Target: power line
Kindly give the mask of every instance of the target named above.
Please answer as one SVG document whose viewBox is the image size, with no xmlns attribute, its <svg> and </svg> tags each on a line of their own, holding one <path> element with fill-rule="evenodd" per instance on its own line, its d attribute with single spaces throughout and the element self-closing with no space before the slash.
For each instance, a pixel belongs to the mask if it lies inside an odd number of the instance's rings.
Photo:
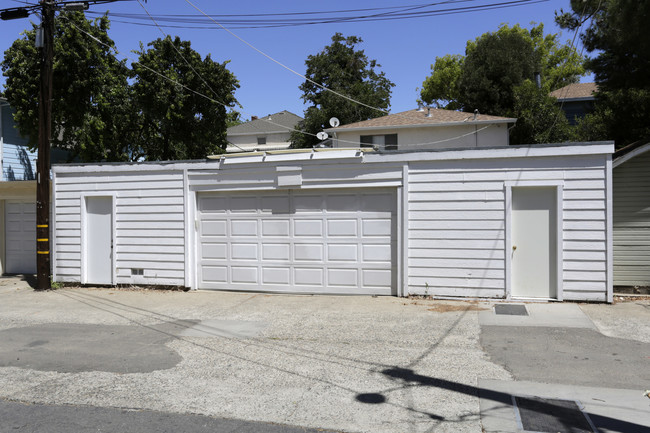
<svg viewBox="0 0 650 433">
<path fill-rule="evenodd" d="M 411 19 L 494 10 L 546 2 L 550 0 L 514 0 L 489 3 L 469 6 L 431 9 L 422 9 L 446 4 L 451 5 L 482 0 L 450 0 L 441 2 L 407 6 L 334 11 L 302 12 L 294 12 L 267 14 L 208 14 L 204 13 L 191 15 L 153 15 L 160 27 L 195 29 L 261 29 L 342 23 L 354 23 Z M 151 18 L 144 14 L 113 13 L 109 11 L 107 15 L 122 19 L 113 21 L 127 24 L 143 26 L 155 26 L 147 22 Z M 380 13 L 357 15 L 345 15 L 351 11 L 374 11 Z M 293 18 L 302 15 L 315 15 L 306 17 Z M 184 25 L 180 24 L 205 24 L 203 25 Z M 328 16 L 334 13 L 340 13 L 336 16 Z M 321 17 L 315 14 L 328 15 Z M 206 25 L 211 22 L 216 25 Z M 390 12 L 381 12 L 388 9 Z M 95 12 L 90 14 L 99 14 Z"/>
<path fill-rule="evenodd" d="M 68 22 L 79 31 L 85 34 L 96 42 L 112 50 L 117 54 L 129 60 L 152 73 L 174 84 L 179 86 L 192 93 L 200 97 L 202 97 L 210 101 L 240 114 L 253 115 L 243 110 L 236 110 L 222 102 L 191 88 L 186 85 L 175 80 L 141 63 L 128 55 L 125 55 L 120 52 L 116 48 L 105 43 L 83 29 L 77 26 L 75 23 L 68 19 Z M 278 124 L 267 119 L 263 119 L 268 123 L 293 131 L 293 129 L 284 125 Z M 316 134 L 312 134 L 304 131 L 298 131 L 301 133 L 307 135 L 316 136 Z"/>
<path fill-rule="evenodd" d="M 112 50 L 117 54 L 135 63 L 166 80 L 210 101 L 223 106 L 229 109 L 233 109 L 223 103 L 189 87 L 141 63 L 129 56 L 121 53 L 116 48 L 105 43 L 78 26 L 68 18 L 68 22 L 79 31 L 85 34 L 96 42 Z M 471 135 L 476 134 L 492 126 L 488 125 L 474 131 L 445 139 L 424 143 L 414 143 L 413 145 L 418 146 L 431 145 L 451 141 Z M 357 146 L 361 144 L 356 141 L 337 139 L 338 142 Z M 276 126 L 292 131 L 293 129 L 284 125 L 278 124 L 267 119 L 261 119 Z M 312 136 L 317 136 L 313 134 L 307 132 L 298 130 L 299 133 Z M 236 112 L 251 115 L 243 110 L 232 110 Z"/>
</svg>

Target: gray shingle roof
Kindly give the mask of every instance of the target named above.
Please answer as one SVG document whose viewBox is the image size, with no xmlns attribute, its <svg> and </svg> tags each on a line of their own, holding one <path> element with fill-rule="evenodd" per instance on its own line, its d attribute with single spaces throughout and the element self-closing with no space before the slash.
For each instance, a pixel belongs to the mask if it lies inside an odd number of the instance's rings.
<svg viewBox="0 0 650 433">
<path fill-rule="evenodd" d="M 283 111 L 253 120 L 228 128 L 227 134 L 230 135 L 266 134 L 291 131 L 303 118 L 285 110 Z"/>
<path fill-rule="evenodd" d="M 433 126 L 467 122 L 492 123 L 514 123 L 517 119 L 483 114 L 478 114 L 475 119 L 474 113 L 456 111 L 430 108 L 430 109 L 425 108 L 423 112 L 415 109 L 363 121 L 343 125 L 334 129 L 338 130 L 372 128 L 389 127 L 422 126 Z"/>
<path fill-rule="evenodd" d="M 594 94 L 598 89 L 596 83 L 574 83 L 553 91 L 549 95 L 561 100 L 574 99 L 594 99 Z"/>
</svg>

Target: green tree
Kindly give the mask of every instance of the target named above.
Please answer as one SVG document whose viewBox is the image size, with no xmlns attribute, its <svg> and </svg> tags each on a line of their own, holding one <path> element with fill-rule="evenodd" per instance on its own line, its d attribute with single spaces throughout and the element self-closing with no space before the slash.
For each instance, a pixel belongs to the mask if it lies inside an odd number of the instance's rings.
<svg viewBox="0 0 650 433">
<path fill-rule="evenodd" d="M 226 107 L 234 107 L 237 103 L 233 93 L 239 86 L 237 79 L 226 67 L 228 62 L 220 63 L 213 61 L 209 55 L 202 59 L 200 54 L 191 48 L 190 42 L 168 36 L 163 39 L 158 39 L 148 44 L 149 48 L 140 47 L 138 62 L 133 63 L 133 98 L 139 117 L 137 137 L 136 141 L 147 160 L 171 160 L 204 158 L 208 155 L 223 152 L 227 144 L 226 137 L 227 123 L 230 119 Z"/>
<path fill-rule="evenodd" d="M 108 37 L 109 21 L 106 16 L 93 20 L 87 20 L 81 12 L 61 12 L 55 20 L 53 76 L 52 127 L 52 146 L 68 149 L 72 157 L 78 156 L 85 161 L 98 161 L 103 160 L 116 161 L 129 159 L 128 143 L 123 139 L 131 117 L 127 82 L 128 70 L 124 62 L 116 60 L 108 47 L 114 47 L 114 42 Z M 5 96 L 16 111 L 15 119 L 22 135 L 29 137 L 31 146 L 36 148 L 38 136 L 38 103 L 40 70 L 38 50 L 35 46 L 35 25 L 31 30 L 25 31 L 22 38 L 15 41 L 5 53 L 1 66 L 6 77 Z"/>
<path fill-rule="evenodd" d="M 310 147 L 318 143 L 318 139 L 312 135 L 330 127 L 329 122 L 330 117 L 336 117 L 344 124 L 381 116 L 386 113 L 376 109 L 388 110 L 390 106 L 390 98 L 393 84 L 383 73 L 375 70 L 380 67 L 376 60 L 368 59 L 363 50 L 358 50 L 357 45 L 362 43 L 362 39 L 356 36 L 345 37 L 339 32 L 332 37 L 332 43 L 324 48 L 319 54 L 309 56 L 305 63 L 307 67 L 306 74 L 307 80 L 300 86 L 303 101 L 309 105 L 304 114 L 304 122 L 291 135 L 292 147 Z M 358 104 L 331 92 L 333 91 L 365 104 Z"/>
<path fill-rule="evenodd" d="M 593 71 L 598 88 L 595 114 L 583 124 L 590 135 L 600 131 L 599 139 L 614 139 L 618 147 L 650 136 L 650 56 L 650 35 L 646 29 L 650 20 L 650 2 L 627 0 L 571 0 L 571 12 L 556 12 L 556 21 L 561 27 L 576 31 L 582 29 L 581 38 L 586 50 L 597 55 L 588 59 L 586 65 L 589 70 Z M 596 120 L 603 123 L 604 127 L 598 128 Z"/>
<path fill-rule="evenodd" d="M 518 119 L 516 125 L 511 131 L 510 139 L 513 144 L 529 144 L 550 143 L 570 141 L 574 138 L 575 133 L 564 114 L 557 104 L 557 100 L 544 91 L 538 88 L 536 84 L 530 80 L 526 80 L 521 84 L 515 87 L 514 94 L 514 103 L 512 111 L 512 115 Z"/>
<path fill-rule="evenodd" d="M 425 79 L 421 93 L 421 99 L 429 104 L 433 104 L 438 108 L 456 110 L 461 108 L 460 102 L 461 98 L 459 83 L 462 74 L 464 61 L 464 55 L 448 55 L 441 57 L 436 57 L 435 63 L 432 67 L 433 73 Z"/>
<path fill-rule="evenodd" d="M 424 81 L 420 96 L 424 102 L 450 109 L 459 109 L 471 112 L 476 109 L 485 114 L 515 117 L 519 119 L 512 133 L 512 143 L 538 143 L 552 140 L 561 141 L 570 138 L 570 130 L 565 127 L 565 120 L 554 100 L 548 97 L 550 91 L 578 81 L 579 77 L 585 73 L 582 58 L 572 46 L 559 44 L 557 33 L 544 35 L 543 23 L 528 30 L 516 25 L 512 27 L 503 24 L 496 32 L 486 33 L 467 43 L 465 56 L 451 55 L 436 58 L 431 75 Z M 534 85 L 536 73 L 540 75 L 540 87 Z M 557 130 L 543 132 L 547 126 Z"/>
</svg>

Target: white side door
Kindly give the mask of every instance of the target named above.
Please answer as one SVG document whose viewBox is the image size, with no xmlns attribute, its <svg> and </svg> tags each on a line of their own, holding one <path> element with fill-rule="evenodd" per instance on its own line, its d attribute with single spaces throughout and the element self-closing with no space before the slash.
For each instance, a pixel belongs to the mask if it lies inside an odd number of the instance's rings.
<svg viewBox="0 0 650 433">
<path fill-rule="evenodd" d="M 512 194 L 512 296 L 522 298 L 557 298 L 557 248 L 556 187 L 512 187 Z"/>
<path fill-rule="evenodd" d="M 113 241 L 112 237 L 113 229 L 113 208 L 112 197 L 86 197 L 86 218 L 84 250 L 86 271 L 85 276 L 85 283 L 90 284 L 113 284 Z"/>
</svg>

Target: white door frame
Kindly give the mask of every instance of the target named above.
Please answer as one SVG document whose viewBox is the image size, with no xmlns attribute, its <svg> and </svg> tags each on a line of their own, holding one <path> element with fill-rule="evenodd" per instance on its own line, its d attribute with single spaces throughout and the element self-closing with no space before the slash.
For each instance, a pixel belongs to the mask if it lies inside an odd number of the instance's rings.
<svg viewBox="0 0 650 433">
<path fill-rule="evenodd" d="M 291 190 L 304 191 L 312 189 L 317 190 L 326 189 L 340 191 L 350 190 L 383 189 L 395 191 L 396 229 L 396 266 L 394 279 L 396 286 L 394 296 L 400 297 L 407 296 L 406 289 L 407 268 L 403 264 L 406 260 L 406 250 L 407 246 L 404 235 L 408 229 L 404 215 L 408 208 L 404 204 L 408 199 L 407 194 L 401 183 L 390 185 L 329 187 L 298 188 L 246 189 L 222 189 L 224 190 L 186 188 L 187 193 L 186 202 L 186 222 L 186 239 L 191 240 L 186 243 L 186 264 L 193 267 L 186 267 L 186 286 L 197 291 L 200 271 L 198 264 L 198 246 L 200 245 L 198 212 L 199 194 L 220 193 L 240 193 L 245 192 L 252 193 L 256 192 L 261 193 L 266 191 L 273 192 L 283 191 L 287 193 Z"/>
<path fill-rule="evenodd" d="M 556 271 L 556 301 L 563 301 L 563 194 L 564 182 L 560 180 L 556 181 L 532 181 L 508 181 L 504 182 L 505 200 L 505 296 L 508 300 L 512 299 L 512 250 L 513 246 L 512 239 L 512 187 L 554 187 L 556 192 Z"/>
<path fill-rule="evenodd" d="M 113 245 L 111 257 L 111 285 L 114 285 L 116 280 L 116 267 L 115 269 L 116 257 L 116 193 L 94 192 L 92 193 L 82 193 L 80 197 L 81 221 L 80 233 L 81 253 L 81 268 L 80 270 L 81 284 L 88 284 L 87 265 L 87 206 L 87 198 L 91 198 L 102 197 L 111 199 L 112 206 L 111 213 L 112 211 L 111 220 L 112 228 L 111 232 L 112 244 Z"/>
</svg>

